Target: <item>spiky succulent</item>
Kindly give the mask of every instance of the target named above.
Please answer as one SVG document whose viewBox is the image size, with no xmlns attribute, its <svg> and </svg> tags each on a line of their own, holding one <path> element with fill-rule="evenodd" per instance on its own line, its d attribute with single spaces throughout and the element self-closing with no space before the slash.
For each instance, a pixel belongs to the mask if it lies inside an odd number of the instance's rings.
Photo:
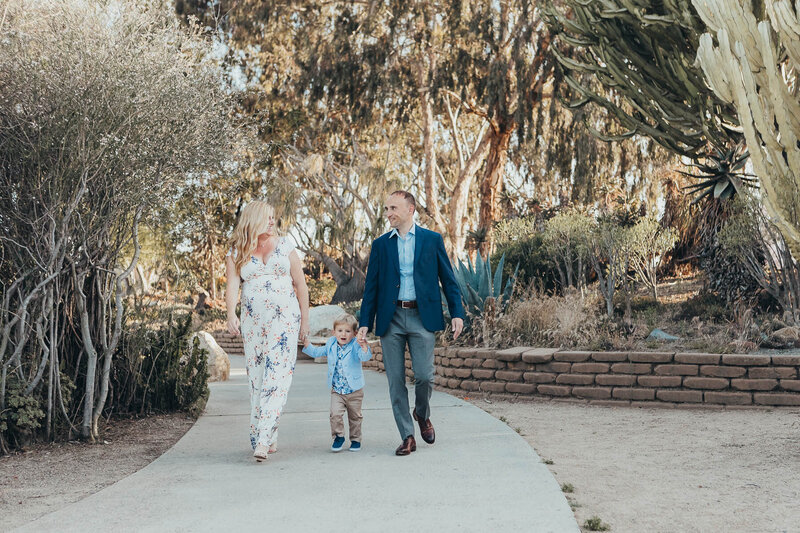
<svg viewBox="0 0 800 533">
<path fill-rule="evenodd" d="M 677 171 L 700 181 L 684 188 L 697 196 L 692 203 L 696 203 L 707 197 L 722 200 L 726 200 L 742 192 L 744 187 L 757 188 L 757 181 L 754 175 L 746 173 L 743 170 L 750 155 L 741 143 L 726 151 L 714 149 L 713 153 L 707 155 L 703 163 L 695 163 L 690 165 L 698 170 L 699 174 Z"/>
</svg>

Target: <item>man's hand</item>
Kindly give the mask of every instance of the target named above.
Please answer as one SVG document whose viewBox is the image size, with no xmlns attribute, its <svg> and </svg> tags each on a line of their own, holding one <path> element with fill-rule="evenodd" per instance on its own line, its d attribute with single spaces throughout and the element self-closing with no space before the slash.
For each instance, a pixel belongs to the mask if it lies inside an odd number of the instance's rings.
<svg viewBox="0 0 800 533">
<path fill-rule="evenodd" d="M 451 321 L 451 327 L 453 331 L 453 340 L 457 339 L 461 333 L 463 329 L 463 320 L 460 318 L 453 318 Z"/>
<path fill-rule="evenodd" d="M 368 331 L 368 327 L 360 327 L 358 331 L 357 336 L 357 340 L 361 345 L 361 342 L 366 342 L 366 335 Z"/>
</svg>

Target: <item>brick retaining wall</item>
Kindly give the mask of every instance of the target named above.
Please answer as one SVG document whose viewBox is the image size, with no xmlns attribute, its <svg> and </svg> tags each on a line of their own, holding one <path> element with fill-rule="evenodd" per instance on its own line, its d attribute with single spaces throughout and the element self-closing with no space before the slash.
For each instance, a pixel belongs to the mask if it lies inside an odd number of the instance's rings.
<svg viewBox="0 0 800 533">
<path fill-rule="evenodd" d="M 647 405 L 710 404 L 736 406 L 748 405 L 767 406 L 800 406 L 800 356 L 655 352 L 609 352 L 567 351 L 545 348 L 518 347 L 503 350 L 449 347 L 435 349 L 436 383 L 440 387 L 457 390 L 582 399 L 596 404 L 615 405 Z M 364 367 L 383 370 L 382 356 L 378 345 L 375 358 Z M 413 376 L 408 359 L 406 365 L 408 375 Z"/>
<path fill-rule="evenodd" d="M 436 385 L 447 389 L 557 398 L 577 398 L 597 404 L 642 406 L 651 405 L 711 404 L 733 406 L 800 406 L 800 356 L 740 354 L 720 354 L 668 352 L 605 352 L 560 350 L 545 348 L 520 347 L 500 350 L 481 348 L 449 347 L 435 349 Z M 231 354 L 242 354 L 241 338 L 232 338 L 227 333 L 215 332 L 214 336 L 225 351 Z M 384 371 L 380 342 L 374 340 L 371 344 L 375 357 L 363 367 Z M 413 377 L 410 359 L 406 357 L 407 376 Z"/>
<path fill-rule="evenodd" d="M 214 331 L 212 335 L 220 347 L 229 355 L 244 355 L 243 341 L 241 336 L 234 336 L 224 331 Z"/>
</svg>

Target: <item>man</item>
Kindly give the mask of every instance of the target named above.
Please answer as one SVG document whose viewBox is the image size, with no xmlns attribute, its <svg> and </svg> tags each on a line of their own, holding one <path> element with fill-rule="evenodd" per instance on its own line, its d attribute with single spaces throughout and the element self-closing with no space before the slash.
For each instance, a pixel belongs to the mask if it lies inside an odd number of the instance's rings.
<svg viewBox="0 0 800 533">
<path fill-rule="evenodd" d="M 464 312 L 460 293 L 441 235 L 415 225 L 414 218 L 416 207 L 414 196 L 406 191 L 395 191 L 386 199 L 384 211 L 392 230 L 374 241 L 371 249 L 361 309 L 359 339 L 365 339 L 367 331 L 375 324 L 375 334 L 380 337 L 393 412 L 403 442 L 396 450 L 396 455 L 405 456 L 416 450 L 412 417 L 409 412 L 408 392 L 405 381 L 405 350 L 408 343 L 415 379 L 415 404 L 413 419 L 418 422 L 423 440 L 432 445 L 435 440 L 435 433 L 430 418 L 430 401 L 434 380 L 434 356 L 435 332 L 445 328 L 439 285 L 440 281 L 448 303 L 454 339 L 462 332 Z"/>
</svg>

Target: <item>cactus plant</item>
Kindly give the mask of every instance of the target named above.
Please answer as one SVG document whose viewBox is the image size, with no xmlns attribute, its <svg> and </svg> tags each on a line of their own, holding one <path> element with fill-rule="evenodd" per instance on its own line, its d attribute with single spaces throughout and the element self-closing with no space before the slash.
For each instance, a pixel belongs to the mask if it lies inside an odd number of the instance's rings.
<svg viewBox="0 0 800 533">
<path fill-rule="evenodd" d="M 517 265 L 512 276 L 506 279 L 505 285 L 503 285 L 503 267 L 505 263 L 505 253 L 501 258 L 493 273 L 491 261 L 488 257 L 484 260 L 481 255 L 477 254 L 475 265 L 469 258 L 466 266 L 461 260 L 455 270 L 455 277 L 461 292 L 467 314 L 466 326 L 469 326 L 472 316 L 483 316 L 487 309 L 492 309 L 496 311 L 504 311 L 510 299 L 516 280 L 519 265 Z"/>
<path fill-rule="evenodd" d="M 769 216 L 781 231 L 795 260 L 800 259 L 800 188 L 800 159 L 797 155 L 797 140 L 800 135 L 800 106 L 793 74 L 800 65 L 800 43 L 797 29 L 800 25 L 800 18 L 792 2 L 783 0 L 750 5 L 733 0 L 693 0 L 693 4 L 709 31 L 701 36 L 696 59 L 703 70 L 708 84 L 722 101 L 735 107 L 751 156 L 753 168 L 763 188 L 762 200 Z"/>
</svg>

